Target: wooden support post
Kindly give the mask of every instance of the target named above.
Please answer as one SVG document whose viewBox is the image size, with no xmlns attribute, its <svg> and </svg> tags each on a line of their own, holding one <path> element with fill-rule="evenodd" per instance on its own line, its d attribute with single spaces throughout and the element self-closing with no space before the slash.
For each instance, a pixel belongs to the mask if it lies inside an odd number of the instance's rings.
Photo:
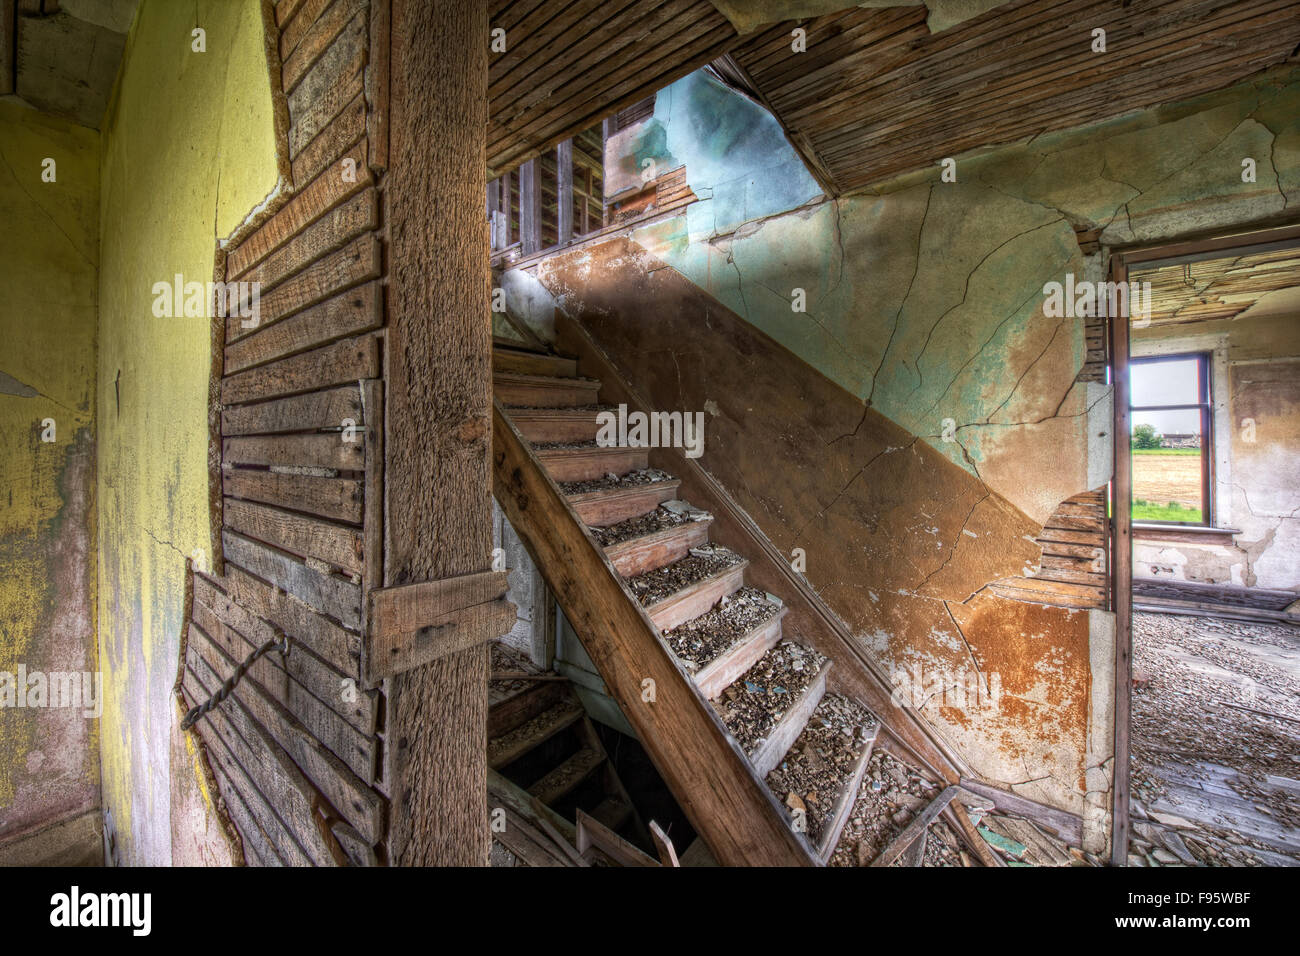
<svg viewBox="0 0 1300 956">
<path fill-rule="evenodd" d="M 391 155 L 385 190 L 390 243 L 386 346 L 385 585 L 393 588 L 487 570 L 492 544 L 489 459 L 491 392 L 488 256 L 488 234 L 481 216 L 485 188 L 489 22 L 487 5 L 447 0 L 393 0 L 391 18 Z M 455 652 L 397 675 L 387 681 L 391 811 L 388 858 L 395 865 L 487 865 L 490 846 L 486 804 L 487 648 L 481 645 Z"/>
<path fill-rule="evenodd" d="M 573 236 L 573 139 L 566 139 L 557 144 L 556 150 L 557 172 L 557 227 L 558 233 L 557 244 L 562 246 L 568 243 Z"/>
<path fill-rule="evenodd" d="M 541 250 L 541 222 L 542 218 L 540 172 L 540 161 L 530 160 L 519 168 L 520 185 L 519 190 L 521 255 L 528 256 Z"/>
</svg>

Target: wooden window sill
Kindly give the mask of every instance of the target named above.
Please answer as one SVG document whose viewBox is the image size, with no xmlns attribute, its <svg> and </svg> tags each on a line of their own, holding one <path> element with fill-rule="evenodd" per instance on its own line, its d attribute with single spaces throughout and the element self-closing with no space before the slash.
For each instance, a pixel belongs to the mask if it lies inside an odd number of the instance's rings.
<svg viewBox="0 0 1300 956">
<path fill-rule="evenodd" d="M 1132 527 L 1133 540 L 1156 540 L 1179 541 L 1189 543 L 1231 545 L 1235 535 L 1240 533 L 1239 529 L 1206 527 L 1190 525 L 1184 526 L 1133 522 Z"/>
</svg>

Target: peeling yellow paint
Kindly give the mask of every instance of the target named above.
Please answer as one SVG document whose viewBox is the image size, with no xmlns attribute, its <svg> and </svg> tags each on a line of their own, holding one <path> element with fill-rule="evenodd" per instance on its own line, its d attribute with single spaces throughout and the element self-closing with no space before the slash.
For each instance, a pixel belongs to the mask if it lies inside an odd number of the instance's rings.
<svg viewBox="0 0 1300 956">
<path fill-rule="evenodd" d="M 92 443 L 99 137 L 97 132 L 8 103 L 0 103 L 0 203 L 5 223 L 0 238 L 0 362 L 0 538 L 0 671 L 15 673 L 20 663 L 30 670 L 91 672 L 95 671 L 94 616 Z M 97 801 L 98 765 L 94 723 L 75 709 L 0 709 L 0 837 L 92 809 Z"/>
<path fill-rule="evenodd" d="M 102 168 L 99 396 L 101 644 L 106 690 L 102 760 L 105 805 L 112 808 L 122 862 L 164 864 L 172 862 L 171 806 L 174 787 L 194 787 L 187 773 L 169 774 L 169 735 L 174 717 L 172 695 L 183 612 L 186 560 L 201 548 L 205 564 L 212 566 L 207 462 L 211 327 L 203 318 L 156 318 L 152 312 L 155 282 L 211 280 L 217 241 L 227 236 L 278 187 L 275 126 L 261 7 L 257 0 L 209 0 L 191 4 L 143 0 L 129 35 L 124 63 L 104 127 Z M 206 53 L 193 52 L 190 33 L 198 27 L 206 32 Z"/>
</svg>

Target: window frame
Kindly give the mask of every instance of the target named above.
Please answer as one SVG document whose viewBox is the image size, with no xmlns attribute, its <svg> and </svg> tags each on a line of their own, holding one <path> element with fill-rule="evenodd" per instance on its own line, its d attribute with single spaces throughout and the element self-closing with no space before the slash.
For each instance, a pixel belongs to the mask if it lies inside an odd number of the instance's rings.
<svg viewBox="0 0 1300 956">
<path fill-rule="evenodd" d="M 1210 351 L 1194 350 L 1167 354 L 1129 357 L 1130 377 L 1134 366 L 1193 360 L 1197 363 L 1198 387 L 1198 402 L 1189 404 L 1147 405 L 1140 406 L 1132 403 L 1132 389 L 1129 393 L 1130 430 L 1133 413 L 1150 412 L 1199 410 L 1201 427 L 1201 519 L 1200 523 L 1143 519 L 1139 524 L 1164 526 L 1176 528 L 1213 528 L 1217 516 L 1215 506 L 1213 391 L 1213 355 Z M 1129 455 L 1131 460 L 1135 452 L 1130 441 Z"/>
</svg>

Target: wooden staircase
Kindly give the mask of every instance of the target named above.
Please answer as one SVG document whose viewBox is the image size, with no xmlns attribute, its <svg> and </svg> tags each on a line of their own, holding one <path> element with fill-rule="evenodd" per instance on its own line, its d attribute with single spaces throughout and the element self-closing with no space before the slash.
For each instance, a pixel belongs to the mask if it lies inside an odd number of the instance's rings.
<svg viewBox="0 0 1300 956">
<path fill-rule="evenodd" d="M 577 814 L 580 810 L 612 831 L 649 847 L 652 840 L 611 762 L 599 735 L 568 681 L 551 672 L 504 678 L 495 676 L 489 683 L 488 751 L 489 787 L 498 805 L 529 809 L 534 818 L 542 813 L 570 843 Z M 498 838 L 517 855 L 528 856 L 527 840 L 516 846 L 519 828 L 507 827 Z M 498 655 L 505 657 L 507 652 L 494 648 L 494 672 Z"/>
<path fill-rule="evenodd" d="M 711 516 L 676 498 L 680 481 L 648 466 L 648 449 L 597 447 L 600 381 L 580 376 L 576 360 L 497 344 L 494 350 L 495 413 L 493 450 L 496 497 L 532 555 L 607 685 L 702 839 L 722 865 L 824 865 L 853 807 L 880 723 L 862 704 L 826 691 L 830 661 L 782 630 L 785 610 L 779 598 L 745 586 L 746 559 L 710 539 Z"/>
</svg>

